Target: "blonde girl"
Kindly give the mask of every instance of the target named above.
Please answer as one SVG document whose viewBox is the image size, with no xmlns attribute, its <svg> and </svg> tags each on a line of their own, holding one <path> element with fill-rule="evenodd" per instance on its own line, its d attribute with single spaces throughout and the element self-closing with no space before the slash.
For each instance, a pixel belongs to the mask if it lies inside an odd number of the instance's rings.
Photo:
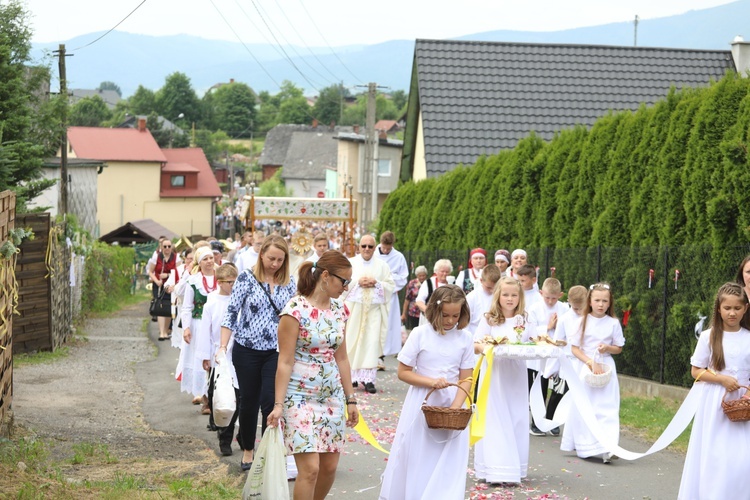
<svg viewBox="0 0 750 500">
<path fill-rule="evenodd" d="M 525 361 L 499 357 L 494 359 L 494 365 L 490 375 L 483 369 L 479 384 L 490 383 L 487 377 L 491 377 L 488 402 L 483 416 L 486 420 L 486 434 L 475 446 L 474 464 L 476 477 L 490 483 L 519 483 L 527 474 L 529 450 L 529 426 L 527 372 Z M 479 324 L 474 335 L 475 353 L 482 353 L 489 346 L 483 340 L 488 336 L 499 338 L 506 337 L 512 342 L 526 342 L 537 327 L 529 320 L 524 308 L 524 291 L 517 279 L 503 276 L 497 283 L 489 310 Z"/>
<path fill-rule="evenodd" d="M 579 377 L 582 381 L 587 373 L 601 374 L 605 371 L 606 364 L 612 372 L 610 380 L 604 387 L 594 387 L 584 384 L 587 395 L 595 412 L 595 417 L 612 444 L 619 443 L 619 408 L 620 404 L 619 385 L 616 373 L 616 367 L 612 355 L 620 354 L 625 341 L 620 323 L 614 314 L 614 300 L 610 285 L 606 283 L 599 283 L 590 286 L 585 309 L 579 326 L 568 331 L 567 340 L 571 347 L 571 352 L 577 359 L 576 366 Z M 575 451 L 580 458 L 600 457 L 605 464 L 610 462 L 612 456 L 604 446 L 596 440 L 585 424 L 574 405 L 565 426 L 561 446 L 562 451 Z"/>
<path fill-rule="evenodd" d="M 470 378 L 474 362 L 473 343 L 471 335 L 464 329 L 469 323 L 470 315 L 464 292 L 456 285 L 444 285 L 433 292 L 427 304 L 426 313 L 427 322 L 413 330 L 399 354 L 398 378 L 410 385 L 400 415 L 398 427 L 384 475 L 379 499 L 464 499 L 469 449 L 468 427 L 465 431 L 434 430 L 428 428 L 421 410 L 422 403 L 430 389 L 437 388 L 429 397 L 429 405 L 458 408 L 464 404 L 466 397 L 465 392 L 447 384 L 458 383 L 466 390 L 470 390 Z"/>
<path fill-rule="evenodd" d="M 678 497 L 685 500 L 699 499 L 704 500 L 735 498 L 750 490 L 750 476 L 747 472 L 747 465 L 750 461 L 750 422 L 732 422 L 722 413 L 721 400 L 728 391 L 727 399 L 735 399 L 741 394 L 747 395 L 740 385 L 747 385 L 750 374 L 750 320 L 748 313 L 748 299 L 742 286 L 734 283 L 727 283 L 719 289 L 714 303 L 711 328 L 702 333 L 690 362 L 692 375 L 696 382 L 694 389 L 700 391 L 700 403 L 693 424 Z"/>
</svg>

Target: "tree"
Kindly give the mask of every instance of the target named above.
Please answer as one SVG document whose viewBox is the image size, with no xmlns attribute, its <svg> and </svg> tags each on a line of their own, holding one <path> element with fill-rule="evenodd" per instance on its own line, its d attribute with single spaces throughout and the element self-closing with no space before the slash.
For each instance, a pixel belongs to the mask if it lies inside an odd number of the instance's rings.
<svg viewBox="0 0 750 500">
<path fill-rule="evenodd" d="M 293 196 L 293 190 L 286 187 L 281 177 L 282 168 L 279 168 L 271 178 L 261 183 L 256 192 L 256 196 L 269 197 L 289 197 Z"/>
<path fill-rule="evenodd" d="M 74 126 L 99 127 L 104 121 L 108 120 L 112 117 L 112 113 L 99 95 L 92 96 L 83 98 L 71 107 L 69 115 L 69 125 Z"/>
<path fill-rule="evenodd" d="M 40 82 L 49 76 L 48 70 L 27 67 L 30 60 L 31 36 L 29 15 L 19 0 L 0 3 L 0 83 L 0 161 L 0 190 L 11 189 L 17 194 L 17 212 L 24 212 L 26 203 L 55 181 L 41 180 L 41 159 L 52 151 L 55 143 L 59 145 L 60 121 L 55 111 L 65 102 L 60 99 L 53 99 L 48 102 L 42 102 Z M 58 141 L 52 141 L 56 134 Z"/>
<path fill-rule="evenodd" d="M 189 135 L 183 130 L 173 123 L 171 127 L 167 127 L 164 119 L 154 112 L 147 116 L 147 122 L 146 126 L 151 133 L 154 139 L 161 148 L 181 148 L 188 147 L 190 142 Z"/>
<path fill-rule="evenodd" d="M 109 81 L 103 81 L 105 82 L 101 82 L 97 90 L 103 91 L 106 90 L 112 90 L 116 92 L 121 98 L 122 96 L 122 92 L 120 88 L 116 83 Z"/>
<path fill-rule="evenodd" d="M 249 137 L 256 118 L 256 96 L 252 89 L 244 83 L 234 82 L 220 87 L 214 92 L 210 94 L 210 105 L 213 112 L 212 128 L 216 130 L 224 130 L 232 137 Z"/>
<path fill-rule="evenodd" d="M 396 109 L 400 112 L 404 109 L 408 101 L 408 94 L 403 90 L 397 90 L 391 93 L 391 100 Z"/>
<path fill-rule="evenodd" d="M 289 124 L 304 124 L 310 122 L 310 108 L 305 97 L 301 96 L 297 97 L 293 97 L 285 100 L 279 105 L 278 123 Z"/>
<path fill-rule="evenodd" d="M 313 116 L 321 122 L 327 124 L 332 122 L 341 123 L 342 107 L 342 86 L 338 85 L 332 85 L 322 89 L 314 106 L 312 112 Z"/>
<path fill-rule="evenodd" d="M 156 92 L 155 97 L 156 111 L 165 118 L 171 121 L 175 121 L 180 114 L 184 114 L 184 119 L 189 123 L 198 122 L 201 115 L 201 106 L 200 101 L 197 96 L 191 85 L 190 79 L 184 74 L 179 72 L 175 72 L 166 77 L 164 86 Z"/>
<path fill-rule="evenodd" d="M 258 95 L 258 99 L 260 103 L 255 126 L 255 130 L 257 133 L 262 135 L 267 133 L 272 128 L 279 123 L 277 119 L 278 117 L 279 107 L 273 95 L 272 97 L 268 91 L 261 91 Z"/>
<path fill-rule="evenodd" d="M 131 113 L 135 115 L 147 115 L 156 110 L 156 104 L 155 93 L 151 90 L 139 85 L 135 93 L 128 99 L 128 103 Z"/>
</svg>

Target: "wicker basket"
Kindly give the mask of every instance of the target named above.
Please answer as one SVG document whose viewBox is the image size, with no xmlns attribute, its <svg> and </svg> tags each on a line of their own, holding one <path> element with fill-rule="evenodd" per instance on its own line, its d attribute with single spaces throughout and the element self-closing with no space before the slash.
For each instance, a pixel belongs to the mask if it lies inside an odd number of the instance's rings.
<svg viewBox="0 0 750 500">
<path fill-rule="evenodd" d="M 584 382 L 591 387 L 597 388 L 601 388 L 607 385 L 611 379 L 612 371 L 611 367 L 609 365 L 602 363 L 598 363 L 603 370 L 603 373 L 599 374 L 595 374 L 590 371 L 584 375 Z"/>
<path fill-rule="evenodd" d="M 467 427 L 473 412 L 473 407 L 470 394 L 462 387 L 456 384 L 448 384 L 457 387 L 465 393 L 469 404 L 470 408 L 454 408 L 431 406 L 427 405 L 427 400 L 432 393 L 437 389 L 433 389 L 428 392 L 422 404 L 422 408 L 428 427 L 432 429 L 463 430 Z"/>
<path fill-rule="evenodd" d="M 750 399 L 746 399 L 742 398 L 734 400 L 726 401 L 726 396 L 730 393 L 727 391 L 722 399 L 721 405 L 724 413 L 729 419 L 730 421 L 737 422 L 741 422 L 750 420 Z M 744 386 L 739 386 L 747 391 L 750 391 L 750 387 Z"/>
</svg>

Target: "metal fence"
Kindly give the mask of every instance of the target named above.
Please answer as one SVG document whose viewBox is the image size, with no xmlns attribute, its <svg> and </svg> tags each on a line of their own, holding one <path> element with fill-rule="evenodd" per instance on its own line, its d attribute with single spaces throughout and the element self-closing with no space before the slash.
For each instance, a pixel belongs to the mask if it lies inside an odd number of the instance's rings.
<svg viewBox="0 0 750 500">
<path fill-rule="evenodd" d="M 539 284 L 552 275 L 561 281 L 564 291 L 575 285 L 588 285 L 602 281 L 611 283 L 617 315 L 623 323 L 626 344 L 622 354 L 616 357 L 619 373 L 679 386 L 692 385 L 689 360 L 696 345 L 696 328 L 701 319 L 706 317 L 703 329 L 708 328 L 715 293 L 723 283 L 734 280 L 739 263 L 750 251 L 748 246 L 717 249 L 711 246 L 693 246 L 669 247 L 655 247 L 527 248 L 528 262 L 537 267 Z M 412 271 L 418 265 L 425 265 L 430 273 L 436 259 L 447 258 L 454 263 L 454 276 L 461 265 L 465 268 L 468 262 L 469 249 L 460 250 L 403 251 Z M 488 248 L 488 261 L 493 262 L 494 249 Z"/>
</svg>

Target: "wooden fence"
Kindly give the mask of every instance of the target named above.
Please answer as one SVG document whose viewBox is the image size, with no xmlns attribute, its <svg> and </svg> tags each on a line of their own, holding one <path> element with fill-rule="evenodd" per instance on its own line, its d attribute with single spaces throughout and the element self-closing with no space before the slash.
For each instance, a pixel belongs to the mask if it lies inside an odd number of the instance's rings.
<svg viewBox="0 0 750 500">
<path fill-rule="evenodd" d="M 69 248 L 60 236 L 61 229 L 54 224 L 47 213 L 17 215 L 18 227 L 30 227 L 35 235 L 34 240 L 26 240 L 21 244 L 16 269 L 16 275 L 19 287 L 18 316 L 14 322 L 13 334 L 16 353 L 57 349 L 68 340 L 72 332 L 73 312 L 70 282 L 70 272 L 71 254 Z"/>
<path fill-rule="evenodd" d="M 0 265 L 2 269 L 0 285 L 0 317 L 2 321 L 0 325 L 0 436 L 8 436 L 11 423 L 11 415 L 13 368 L 12 360 L 13 350 L 12 324 L 13 320 L 13 304 L 15 293 L 15 281 L 13 277 L 12 259 L 6 259 L 0 256 Z M 15 228 L 15 195 L 9 191 L 3 191 L 0 195 L 0 246 L 8 242 L 9 232 Z"/>
</svg>

